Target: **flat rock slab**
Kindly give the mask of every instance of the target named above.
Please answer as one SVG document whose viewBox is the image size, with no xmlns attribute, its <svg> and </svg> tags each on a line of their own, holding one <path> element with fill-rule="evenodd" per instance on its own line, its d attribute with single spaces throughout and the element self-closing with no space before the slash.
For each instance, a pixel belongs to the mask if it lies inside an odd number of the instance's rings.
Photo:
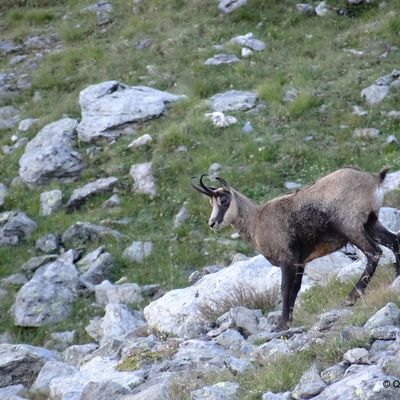
<svg viewBox="0 0 400 400">
<path fill-rule="evenodd" d="M 141 122 L 159 116 L 164 113 L 168 104 L 187 97 L 181 96 L 143 86 L 135 86 L 131 87 L 116 81 L 108 81 L 102 83 L 90 86 L 81 92 L 79 100 L 82 111 L 82 119 L 78 127 L 78 133 L 79 139 L 85 142 L 99 142 L 110 141 L 115 139 L 122 134 L 127 125 L 137 122 Z"/>
<path fill-rule="evenodd" d="M 37 227 L 36 223 L 32 220 L 24 213 L 20 211 L 9 211 L 7 212 L 0 213 L 0 246 L 4 246 L 17 245 L 23 240 L 31 235 L 31 234 Z"/>
<path fill-rule="evenodd" d="M 53 179 L 57 179 L 68 182 L 78 178 L 83 168 L 82 157 L 73 147 L 76 137 L 76 128 L 78 123 L 75 119 L 65 118 L 47 125 L 27 144 L 24 154 L 19 161 L 19 175 L 25 183 L 32 185 L 45 184 Z"/>
<path fill-rule="evenodd" d="M 21 344 L 17 345 L 7 344 L 0 344 L 0 387 L 4 387 L 8 386 L 21 384 L 26 386 L 30 386 L 36 378 L 45 362 L 56 359 L 57 357 L 55 352 L 42 348 Z"/>
<path fill-rule="evenodd" d="M 80 188 L 75 189 L 67 203 L 66 207 L 70 211 L 80 208 L 85 202 L 89 198 L 97 194 L 105 193 L 110 191 L 114 188 L 118 181 L 118 178 L 114 177 L 109 177 L 107 178 L 102 178 L 95 181 L 87 184 Z"/>
<path fill-rule="evenodd" d="M 226 92 L 217 94 L 213 96 L 209 99 L 209 104 L 211 108 L 215 111 L 223 112 L 230 111 L 245 111 L 255 107 L 257 99 L 257 95 L 252 92 L 232 90 Z"/>
</svg>

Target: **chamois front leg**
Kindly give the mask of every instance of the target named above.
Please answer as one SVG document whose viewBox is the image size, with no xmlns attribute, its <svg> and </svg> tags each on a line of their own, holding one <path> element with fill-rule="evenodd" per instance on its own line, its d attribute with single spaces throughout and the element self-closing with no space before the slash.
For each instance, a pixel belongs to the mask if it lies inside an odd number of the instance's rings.
<svg viewBox="0 0 400 400">
<path fill-rule="evenodd" d="M 281 319 L 275 330 L 278 331 L 287 330 L 292 317 L 293 307 L 292 300 L 295 286 L 296 274 L 296 269 L 295 265 L 291 264 L 285 264 L 281 266 L 282 276 L 281 286 L 282 302 L 282 310 Z"/>
</svg>

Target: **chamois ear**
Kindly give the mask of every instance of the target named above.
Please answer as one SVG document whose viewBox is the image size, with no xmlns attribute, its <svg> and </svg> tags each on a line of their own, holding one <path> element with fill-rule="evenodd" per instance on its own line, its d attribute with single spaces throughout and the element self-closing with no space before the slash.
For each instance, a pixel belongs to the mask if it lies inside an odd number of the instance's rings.
<svg viewBox="0 0 400 400">
<path fill-rule="evenodd" d="M 199 179 L 196 177 L 192 177 L 192 181 L 191 183 L 192 187 L 201 193 L 206 195 L 210 197 L 212 197 L 216 194 L 214 192 L 215 188 L 206 186 L 203 181 L 204 176 L 206 176 L 209 174 L 202 174 L 199 180 L 199 184 L 193 182 L 194 179 Z"/>
<path fill-rule="evenodd" d="M 230 190 L 230 186 L 224 179 L 220 177 L 217 177 L 214 179 L 218 180 L 221 185 L 221 187 L 225 190 L 229 191 Z"/>
</svg>

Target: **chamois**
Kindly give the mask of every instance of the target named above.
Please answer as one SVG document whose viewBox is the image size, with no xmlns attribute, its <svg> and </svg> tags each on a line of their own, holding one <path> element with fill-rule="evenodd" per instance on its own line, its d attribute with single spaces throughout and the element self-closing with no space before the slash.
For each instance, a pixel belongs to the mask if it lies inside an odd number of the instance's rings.
<svg viewBox="0 0 400 400">
<path fill-rule="evenodd" d="M 264 204 L 259 205 L 232 188 L 223 178 L 216 177 L 220 184 L 218 188 L 205 185 L 203 179 L 207 174 L 201 176 L 198 183 L 194 183 L 192 177 L 192 185 L 196 190 L 209 197 L 213 209 L 208 224 L 212 229 L 218 230 L 231 224 L 242 238 L 251 244 L 268 260 L 282 269 L 282 315 L 277 330 L 287 329 L 292 319 L 292 314 L 296 298 L 300 288 L 305 264 L 314 259 L 331 253 L 341 248 L 347 243 L 353 244 L 364 253 L 367 259 L 366 267 L 360 278 L 345 300 L 345 305 L 353 305 L 364 291 L 373 275 L 382 252 L 378 244 L 385 246 L 392 250 L 396 259 L 396 276 L 400 275 L 399 235 L 388 231 L 378 220 L 379 211 L 383 201 L 384 193 L 382 185 L 389 167 L 382 169 L 377 177 L 358 169 L 349 167 L 341 169 L 321 178 L 311 185 L 295 192 L 278 197 Z"/>
</svg>

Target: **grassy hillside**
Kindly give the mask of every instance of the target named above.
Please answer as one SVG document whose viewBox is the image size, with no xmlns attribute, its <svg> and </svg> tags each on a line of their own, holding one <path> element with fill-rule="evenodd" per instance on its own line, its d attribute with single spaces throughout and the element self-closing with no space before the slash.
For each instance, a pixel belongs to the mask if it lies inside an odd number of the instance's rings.
<svg viewBox="0 0 400 400">
<path fill-rule="evenodd" d="M 122 250 L 130 243 L 102 242 L 117 259 L 112 279 L 127 276 L 130 281 L 141 283 L 159 283 L 166 289 L 184 285 L 189 271 L 211 264 L 228 261 L 231 253 L 240 250 L 252 255 L 252 251 L 239 241 L 220 241 L 229 238 L 231 231 L 215 234 L 206 227 L 210 205 L 190 188 L 190 177 L 206 172 L 211 164 L 217 162 L 223 165 L 221 175 L 236 188 L 257 201 L 267 200 L 285 191 L 284 183 L 289 180 L 305 184 L 344 165 L 353 165 L 377 173 L 384 164 L 400 170 L 399 147 L 395 144 L 384 144 L 388 135 L 398 135 L 399 122 L 385 116 L 386 112 L 399 109 L 400 90 L 394 91 L 379 105 L 369 109 L 360 96 L 361 90 L 400 65 L 400 3 L 396 0 L 350 8 L 346 17 L 334 12 L 325 17 L 301 15 L 296 9 L 296 1 L 249 0 L 248 4 L 229 15 L 219 14 L 216 0 L 147 0 L 137 4 L 123 0 L 112 0 L 113 9 L 110 24 L 98 26 L 96 15 L 80 11 L 91 1 L 65 0 L 3 0 L 0 5 L 0 32 L 2 37 L 22 44 L 28 36 L 53 34 L 57 39 L 56 50 L 44 54 L 36 69 L 29 72 L 32 87 L 4 104 L 17 106 L 22 117 L 40 118 L 40 125 L 26 134 L 32 139 L 40 127 L 65 115 L 80 119 L 79 92 L 89 85 L 107 80 L 116 80 L 131 85 L 146 85 L 188 96 L 188 100 L 175 104 L 164 117 L 143 123 L 135 136 L 150 133 L 154 140 L 150 148 L 132 151 L 127 148 L 133 136 L 120 138 L 116 143 L 104 145 L 92 158 L 87 155 L 89 144 L 77 143 L 85 159 L 86 168 L 79 183 L 61 185 L 57 183 L 35 189 L 12 186 L 4 210 L 21 209 L 37 222 L 39 226 L 27 243 L 16 248 L 0 248 L 0 278 L 16 272 L 21 264 L 35 255 L 34 242 L 45 233 L 61 233 L 75 221 L 108 222 L 133 240 L 153 240 L 155 251 L 142 265 L 127 264 L 121 257 Z M 39 193 L 52 188 L 61 188 L 67 200 L 73 189 L 93 179 L 112 175 L 118 176 L 122 207 L 118 210 L 103 210 L 101 205 L 107 196 L 98 196 L 72 215 L 62 211 L 50 217 L 39 217 Z M 212 95 L 229 89 L 250 90 L 258 93 L 261 105 L 256 111 L 231 113 L 240 123 L 224 129 L 215 128 L 203 115 L 209 111 L 206 100 Z M 225 52 L 240 55 L 240 47 L 226 43 L 233 37 L 251 32 L 268 47 L 235 65 L 207 67 L 203 61 L 219 52 L 212 45 L 225 44 Z M 131 193 L 132 181 L 128 174 L 131 164 L 152 160 L 159 194 L 152 200 L 143 195 Z M 18 172 L 18 161 L 24 150 L 20 149 L 10 155 L 0 154 L 0 181 L 9 184 Z M 353 129 L 373 126 L 381 131 L 381 136 L 372 140 L 352 139 Z M 191 218 L 180 229 L 172 230 L 172 219 L 185 201 L 190 212 Z M 7 311 L 12 302 L 11 298 L 1 309 L 0 326 L 12 327 Z M 63 324 L 62 329 L 91 314 L 82 304 L 77 308 L 74 320 Z M 0 145 L 9 144 L 15 129 L 0 131 Z M 12 328 L 15 334 L 30 340 L 41 336 L 34 332 Z M 282 97 L 292 87 L 300 93 L 292 103 L 283 102 Z M 367 116 L 359 117 L 352 114 L 352 105 L 362 105 L 368 112 Z M 0 71 L 10 71 L 11 54 L 0 59 Z M 252 133 L 243 133 L 242 126 L 249 120 L 254 128 Z M 151 45 L 143 50 L 136 45 L 144 39 L 151 39 Z M 130 224 L 121 226 L 112 221 L 130 217 Z M 342 8 L 345 1 L 328 1 L 329 5 Z M 27 66 L 23 63 L 16 65 L 17 73 L 24 73 Z M 361 58 L 346 51 L 353 49 L 365 52 Z M 40 92 L 42 101 L 33 101 L 34 92 Z M 176 152 L 178 146 L 186 146 L 187 152 Z M 26 53 L 32 59 L 36 52 L 32 50 Z"/>
</svg>

